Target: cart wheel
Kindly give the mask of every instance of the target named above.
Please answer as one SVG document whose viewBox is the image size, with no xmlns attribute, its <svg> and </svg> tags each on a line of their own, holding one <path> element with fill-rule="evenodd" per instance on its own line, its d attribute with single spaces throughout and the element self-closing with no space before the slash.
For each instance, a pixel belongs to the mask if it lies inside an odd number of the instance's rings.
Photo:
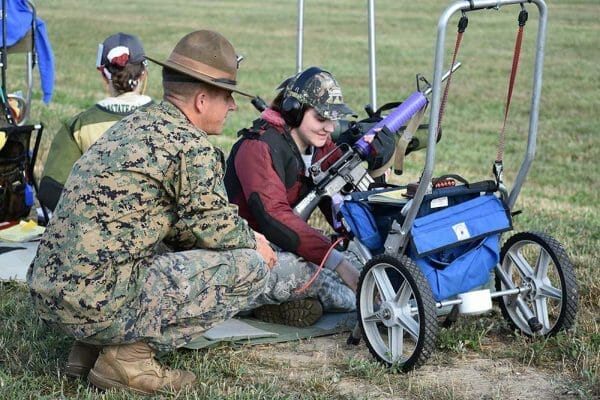
<svg viewBox="0 0 600 400">
<path fill-rule="evenodd" d="M 549 235 L 538 232 L 522 232 L 511 236 L 503 246 L 501 252 L 501 271 L 496 271 L 496 290 L 503 290 L 518 288 L 528 290 L 524 293 L 499 297 L 499 304 L 504 317 L 517 329 L 529 336 L 540 335 L 548 336 L 571 327 L 575 321 L 578 299 L 576 278 L 571 261 L 560 243 Z M 509 281 L 507 282 L 500 278 L 501 272 Z"/>
<path fill-rule="evenodd" d="M 387 366 L 397 366 L 404 371 L 408 371 L 424 364 L 434 350 L 438 329 L 438 323 L 435 303 L 431 289 L 424 275 L 411 259 L 405 256 L 392 256 L 383 254 L 376 256 L 367 263 L 363 269 L 358 283 L 357 307 L 359 314 L 359 320 L 365 341 L 370 351 L 377 360 Z"/>
</svg>

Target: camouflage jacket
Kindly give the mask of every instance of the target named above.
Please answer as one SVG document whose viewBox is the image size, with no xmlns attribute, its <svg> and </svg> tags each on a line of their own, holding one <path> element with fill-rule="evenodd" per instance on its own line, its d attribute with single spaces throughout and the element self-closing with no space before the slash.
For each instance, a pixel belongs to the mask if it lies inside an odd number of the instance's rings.
<svg viewBox="0 0 600 400">
<path fill-rule="evenodd" d="M 98 328 L 123 305 L 135 298 L 144 275 L 143 270 L 157 253 L 157 247 L 163 241 L 178 250 L 199 248 L 214 249 L 256 248 L 253 232 L 239 215 L 235 206 L 229 204 L 223 183 L 224 173 L 224 155 L 208 141 L 206 133 L 194 127 L 174 105 L 164 101 L 129 115 L 106 132 L 76 163 L 66 183 L 63 195 L 48 226 L 28 274 L 28 281 L 38 312 L 44 319 L 65 324 L 98 324 Z"/>
</svg>

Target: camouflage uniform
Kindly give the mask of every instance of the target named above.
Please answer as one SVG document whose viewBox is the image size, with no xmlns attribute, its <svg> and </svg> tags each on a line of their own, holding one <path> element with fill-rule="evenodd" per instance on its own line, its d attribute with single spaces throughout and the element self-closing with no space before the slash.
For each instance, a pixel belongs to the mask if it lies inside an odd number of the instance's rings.
<svg viewBox="0 0 600 400">
<path fill-rule="evenodd" d="M 277 262 L 272 268 L 265 291 L 249 307 L 254 308 L 267 304 L 277 304 L 307 298 L 314 298 L 320 301 L 325 311 L 332 312 L 347 312 L 356 310 L 356 295 L 341 279 L 337 273 L 327 268 L 323 268 L 313 283 L 301 293 L 295 293 L 308 282 L 319 268 L 318 266 L 293 253 L 277 249 Z M 357 252 L 350 249 L 341 254 L 360 271 L 363 265 Z"/>
<path fill-rule="evenodd" d="M 236 313 L 262 292 L 268 278 L 268 268 L 258 253 L 253 232 L 228 202 L 223 185 L 224 155 L 210 144 L 205 133 L 195 128 L 177 108 L 168 102 L 162 102 L 128 116 L 103 135 L 76 163 L 28 273 L 28 281 L 36 308 L 41 318 L 82 340 L 100 345 L 129 343 L 144 340 L 157 350 L 169 350 L 183 345 L 216 323 Z M 177 252 L 160 253 L 162 242 L 175 248 Z"/>
</svg>

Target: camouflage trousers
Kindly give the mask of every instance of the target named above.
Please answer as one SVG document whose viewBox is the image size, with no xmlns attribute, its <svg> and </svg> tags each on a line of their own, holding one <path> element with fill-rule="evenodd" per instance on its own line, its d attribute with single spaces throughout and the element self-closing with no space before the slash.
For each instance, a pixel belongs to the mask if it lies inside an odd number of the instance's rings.
<svg viewBox="0 0 600 400">
<path fill-rule="evenodd" d="M 122 308 L 112 320 L 110 325 L 101 329 L 88 325 L 78 325 L 60 326 L 80 340 L 98 345 L 121 344 L 144 341 L 157 351 L 169 351 L 182 346 L 196 338 L 213 326 L 231 317 L 248 306 L 258 296 L 264 292 L 269 276 L 269 270 L 261 257 L 255 250 L 247 249 L 225 251 L 194 250 L 163 254 L 155 257 L 147 268 L 140 269 L 137 282 L 140 288 L 138 296 L 126 307 Z"/>
<path fill-rule="evenodd" d="M 354 311 L 356 307 L 356 297 L 354 292 L 344 283 L 336 272 L 323 268 L 314 282 L 304 291 L 300 293 L 294 293 L 306 284 L 318 269 L 318 266 L 292 253 L 279 250 L 277 252 L 278 261 L 272 269 L 264 292 L 249 305 L 253 308 L 267 304 L 279 304 L 284 302 L 308 298 L 315 298 L 320 301 L 325 311 L 336 312 Z M 343 256 L 359 270 L 363 267 L 358 256 L 352 251 L 345 251 Z"/>
</svg>

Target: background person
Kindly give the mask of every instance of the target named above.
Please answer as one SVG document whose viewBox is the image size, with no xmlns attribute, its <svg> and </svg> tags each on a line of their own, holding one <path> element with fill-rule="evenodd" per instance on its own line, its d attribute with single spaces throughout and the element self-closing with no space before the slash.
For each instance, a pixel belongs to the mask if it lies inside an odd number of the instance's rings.
<svg viewBox="0 0 600 400">
<path fill-rule="evenodd" d="M 143 94 L 147 80 L 147 62 L 142 44 L 136 36 L 124 33 L 117 33 L 108 37 L 99 45 L 98 52 L 97 67 L 107 88 L 108 96 L 66 122 L 54 137 L 46 160 L 38 194 L 41 203 L 51 211 L 55 208 L 67 178 L 75 162 L 106 130 L 123 117 L 130 114 L 140 107 L 147 106 L 152 103 L 152 98 Z"/>
<path fill-rule="evenodd" d="M 153 393 L 165 387 L 180 388 L 194 382 L 194 373 L 162 367 L 154 358 L 155 351 L 171 351 L 188 343 L 216 324 L 236 314 L 264 290 L 275 255 L 262 235 L 254 233 L 228 201 L 223 183 L 224 154 L 209 142 L 208 136 L 221 134 L 227 114 L 237 108 L 231 92 L 241 92 L 237 85 L 237 57 L 231 43 L 217 32 L 202 30 L 183 36 L 163 65 L 164 100 L 128 115 L 108 131 L 77 161 L 66 183 L 64 192 L 40 244 L 27 278 L 35 308 L 42 320 L 77 339 L 68 360 L 83 375 L 89 370 L 88 380 L 100 389 L 126 388 L 143 393 Z M 163 242 L 176 251 L 162 252 Z"/>
<path fill-rule="evenodd" d="M 344 102 L 340 86 L 331 74 L 316 67 L 312 67 L 283 82 L 279 87 L 280 91 L 269 108 L 264 111 L 251 128 L 240 131 L 241 138 L 234 145 L 228 159 L 225 183 L 230 200 L 239 206 L 240 215 L 247 219 L 252 228 L 264 234 L 269 241 L 279 247 L 278 262 L 272 271 L 267 291 L 260 299 L 266 303 L 281 304 L 260 306 L 255 312 L 255 316 L 263 320 L 297 326 L 312 325 L 321 315 L 323 311 L 353 311 L 356 304 L 355 295 L 359 272 L 343 253 L 333 250 L 324 262 L 324 269 L 314 283 L 304 293 L 293 293 L 311 278 L 332 244 L 330 239 L 294 213 L 293 208 L 314 186 L 308 175 L 309 167 L 337 147 L 330 137 L 336 126 L 336 120 L 352 115 L 352 111 Z M 385 140 L 391 150 L 384 162 L 391 157 L 394 145 L 393 138 L 381 132 L 375 137 L 378 142 Z M 331 222 L 331 206 L 320 207 Z"/>
</svg>

